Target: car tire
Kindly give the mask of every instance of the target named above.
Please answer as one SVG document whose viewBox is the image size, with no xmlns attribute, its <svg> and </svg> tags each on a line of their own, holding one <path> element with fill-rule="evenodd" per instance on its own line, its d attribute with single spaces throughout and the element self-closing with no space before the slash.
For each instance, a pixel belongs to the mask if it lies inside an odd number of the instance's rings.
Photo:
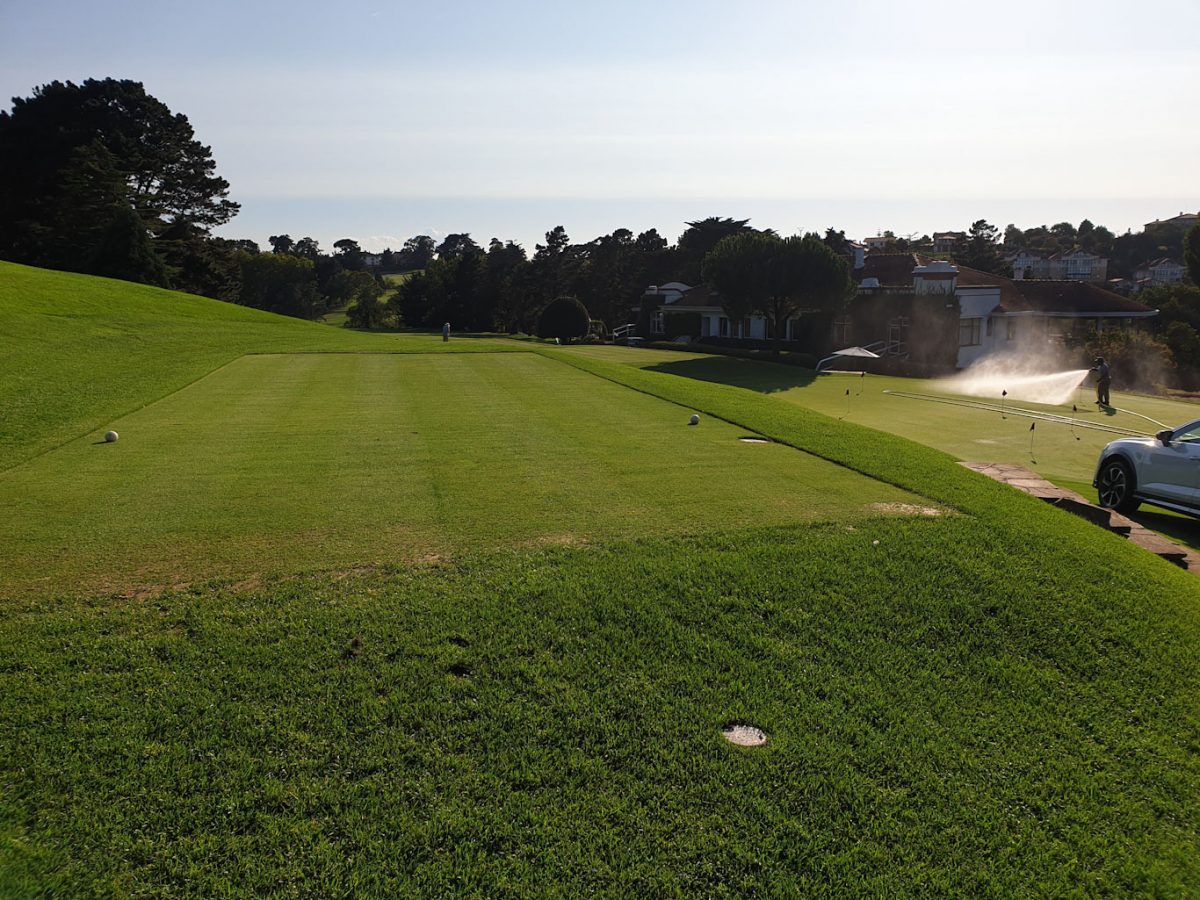
<svg viewBox="0 0 1200 900">
<path fill-rule="evenodd" d="M 1122 459 L 1112 458 L 1102 464 L 1097 483 L 1099 503 L 1102 507 L 1112 509 L 1120 513 L 1133 513 L 1140 505 L 1140 501 L 1135 498 L 1136 479 L 1128 463 Z"/>
</svg>

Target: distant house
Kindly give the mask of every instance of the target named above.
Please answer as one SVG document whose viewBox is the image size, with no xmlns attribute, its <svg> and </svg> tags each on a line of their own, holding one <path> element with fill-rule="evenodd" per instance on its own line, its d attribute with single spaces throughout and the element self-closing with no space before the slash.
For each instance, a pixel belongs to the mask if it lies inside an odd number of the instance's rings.
<svg viewBox="0 0 1200 900">
<path fill-rule="evenodd" d="M 1071 251 L 1044 256 L 1021 249 L 1004 257 L 1013 270 L 1014 279 L 1067 280 L 1101 283 L 1107 280 L 1108 259 L 1077 248 Z"/>
<path fill-rule="evenodd" d="M 363 264 L 369 268 L 376 268 L 381 266 L 383 261 L 383 255 L 366 253 L 362 255 Z"/>
<path fill-rule="evenodd" d="M 1145 224 L 1145 230 L 1149 231 L 1166 227 L 1174 229 L 1185 230 L 1189 229 L 1200 221 L 1200 212 L 1196 213 L 1185 213 L 1181 212 L 1179 215 L 1165 220 L 1157 220 Z"/>
<path fill-rule="evenodd" d="M 892 235 L 877 235 L 872 237 L 865 237 L 861 243 L 865 246 L 867 251 L 879 251 L 886 250 L 890 244 L 894 243 L 895 239 Z"/>
<path fill-rule="evenodd" d="M 1171 284 L 1181 282 L 1187 270 L 1183 264 L 1166 256 L 1143 264 L 1135 270 L 1135 281 L 1139 290 L 1148 287 L 1160 284 Z"/>
<path fill-rule="evenodd" d="M 722 307 L 718 296 L 707 285 L 691 286 L 678 282 L 671 282 L 666 284 L 648 287 L 642 300 L 658 301 L 658 308 L 652 318 L 649 337 L 673 338 L 677 336 L 669 326 L 668 318 L 681 317 L 675 321 L 685 321 L 695 326 L 683 332 L 690 337 L 712 337 L 754 339 L 765 339 L 769 337 L 767 323 L 764 317 L 758 315 L 732 320 Z M 791 325 L 790 321 L 786 338 L 790 337 Z"/>
<path fill-rule="evenodd" d="M 960 305 L 959 368 L 964 367 L 992 352 L 1017 350 L 1061 342 L 1072 332 L 1126 329 L 1156 315 L 1158 311 L 1092 283 L 1073 280 L 1019 280 L 1003 278 L 960 266 L 956 282 L 956 296 Z"/>
<path fill-rule="evenodd" d="M 963 368 L 989 353 L 1041 347 L 1047 342 L 1061 342 L 1070 332 L 1128 328 L 1158 313 L 1142 304 L 1091 283 L 1071 280 L 1030 280 L 1005 278 L 943 261 L 932 260 L 913 254 L 869 255 L 859 286 L 860 297 L 875 298 L 870 304 L 858 304 L 861 310 L 870 309 L 871 320 L 854 324 L 855 342 L 866 346 L 878 341 L 887 352 L 907 353 L 929 331 L 928 314 L 958 306 L 956 366 Z M 916 319 L 923 310 L 928 320 L 923 324 Z M 890 306 L 885 301 L 888 294 L 896 299 Z"/>
<path fill-rule="evenodd" d="M 956 231 L 948 231 L 946 232 L 934 232 L 933 237 L 933 253 L 938 254 L 950 254 L 960 251 L 965 245 L 968 237 L 967 233 Z"/>
</svg>

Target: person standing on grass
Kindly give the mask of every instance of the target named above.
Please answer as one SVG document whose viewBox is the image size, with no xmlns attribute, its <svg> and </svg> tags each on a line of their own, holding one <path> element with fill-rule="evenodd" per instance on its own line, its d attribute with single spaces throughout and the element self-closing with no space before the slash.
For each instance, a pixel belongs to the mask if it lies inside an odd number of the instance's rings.
<svg viewBox="0 0 1200 900">
<path fill-rule="evenodd" d="M 445 322 L 442 328 L 442 334 L 444 342 L 448 342 L 450 333 L 450 322 Z"/>
<path fill-rule="evenodd" d="M 1097 357 L 1094 361 L 1094 365 L 1090 371 L 1096 373 L 1098 378 L 1096 386 L 1097 396 L 1097 405 L 1110 406 L 1109 390 L 1111 382 L 1111 373 L 1110 368 L 1103 357 Z"/>
</svg>

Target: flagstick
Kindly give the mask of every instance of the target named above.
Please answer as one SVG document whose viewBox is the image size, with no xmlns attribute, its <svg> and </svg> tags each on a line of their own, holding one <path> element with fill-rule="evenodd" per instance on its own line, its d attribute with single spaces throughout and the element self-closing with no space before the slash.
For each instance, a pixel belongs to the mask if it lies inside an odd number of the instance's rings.
<svg viewBox="0 0 1200 900">
<path fill-rule="evenodd" d="M 1002 419 L 1006 419 L 1005 408 L 1006 399 L 1007 395 L 1007 390 L 1002 390 L 1002 400 L 1001 407 Z"/>
<path fill-rule="evenodd" d="M 1030 457 L 1032 462 L 1036 464 L 1037 460 L 1034 456 L 1034 439 L 1036 432 L 1036 422 L 1031 422 L 1030 427 Z"/>
</svg>

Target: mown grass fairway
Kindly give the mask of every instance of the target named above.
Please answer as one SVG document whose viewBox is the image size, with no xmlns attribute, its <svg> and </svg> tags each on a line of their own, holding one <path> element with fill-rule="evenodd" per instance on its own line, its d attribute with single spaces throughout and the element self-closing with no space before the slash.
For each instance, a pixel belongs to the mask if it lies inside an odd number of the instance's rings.
<svg viewBox="0 0 1200 900">
<path fill-rule="evenodd" d="M 762 895 L 1194 895 L 1200 892 L 1200 592 L 1195 578 L 1080 520 L 958 466 L 951 455 L 757 391 L 630 366 L 573 349 L 500 342 L 526 353 L 445 355 L 439 341 L 352 334 L 366 349 L 432 349 L 432 354 L 294 354 L 292 323 L 261 319 L 244 348 L 181 383 L 158 346 L 123 338 L 133 358 L 85 394 L 73 335 L 105 328 L 103 316 L 64 328 L 57 310 L 82 303 L 54 292 L 92 283 L 48 276 L 21 319 L 43 342 L 34 354 L 0 324 L 0 358 L 25 360 L 48 386 L 33 408 L 0 391 L 0 414 L 29 434 L 0 476 L 5 582 L 0 601 L 0 896 Z M 214 347 L 235 331 L 221 305 L 163 293 L 161 300 L 204 308 L 191 324 L 174 318 L 175 348 Z M 108 294 L 116 320 L 149 319 L 142 288 Z M 731 722 L 761 726 L 771 741 L 753 750 L 725 743 L 720 729 Z M 875 514 L 872 503 L 896 499 L 952 512 L 938 517 Z M 126 586 L 181 576 L 188 588 L 129 594 Z M 777 446 L 739 446 L 744 433 L 767 435 Z M 115 422 L 120 442 L 93 443 Z"/>
<path fill-rule="evenodd" d="M 455 355 L 319 354 L 245 356 L 151 406 L 111 423 L 122 439 L 107 445 L 97 431 L 0 476 L 0 501 L 10 513 L 0 522 L 0 591 L 80 587 L 89 592 L 129 591 L 204 580 L 369 565 L 413 563 L 473 548 L 603 540 L 800 521 L 856 521 L 890 506 L 929 506 L 920 498 L 784 446 L 740 443 L 744 430 L 712 418 L 690 428 L 687 410 L 531 353 Z"/>
<path fill-rule="evenodd" d="M 248 352 L 461 352 L 522 349 L 504 341 L 458 340 L 443 344 L 437 335 L 399 335 L 373 336 L 274 315 L 205 298 L 112 280 L 36 269 L 0 261 L 0 403 L 0 471 L 162 397 Z"/>
<path fill-rule="evenodd" d="M 1091 482 L 1100 448 L 1120 434 L 1038 421 L 1032 458 L 1030 454 L 1030 419 L 1012 415 L 1005 419 L 999 413 L 894 396 L 886 391 L 931 394 L 946 393 L 937 381 L 835 372 L 818 376 L 803 368 L 714 355 L 618 347 L 577 347 L 568 351 L 590 357 L 717 383 L 743 387 L 838 418 L 888 432 L 945 451 L 960 459 L 1020 463 L 1054 481 Z M 1094 388 L 1090 381 L 1078 392 L 1080 398 L 1058 406 L 1011 400 L 1009 406 L 1073 417 L 1096 425 L 1111 425 L 1152 434 L 1161 428 L 1155 421 L 1174 426 L 1200 417 L 1200 403 L 1113 391 L 1112 403 L 1121 410 L 1109 415 L 1096 409 Z M 1000 396 L 992 398 L 962 397 L 969 401 L 1000 403 Z"/>
<path fill-rule="evenodd" d="M 1032 437 L 1029 430 L 1031 419 L 1012 414 L 1005 418 L 998 413 L 892 395 L 886 391 L 938 394 L 945 390 L 935 381 L 881 376 L 834 373 L 818 376 L 797 367 L 713 355 L 618 347 L 577 347 L 567 351 L 591 358 L 712 382 L 739 386 L 844 420 L 897 435 L 942 450 L 962 460 L 1015 463 L 1031 468 L 1056 483 L 1095 501 L 1095 491 L 1091 483 L 1101 448 L 1120 434 L 1039 421 Z M 1162 424 L 1175 426 L 1200 417 L 1200 403 L 1114 391 L 1111 402 L 1120 409 L 1113 414 L 1101 413 L 1093 403 L 1094 389 L 1089 381 L 1078 394 L 1081 399 L 1057 407 L 1015 400 L 1012 406 L 1153 434 Z M 1200 521 L 1145 506 L 1136 516 L 1142 523 L 1200 550 Z M 966 400 L 998 403 L 1000 398 L 965 397 Z"/>
</svg>

